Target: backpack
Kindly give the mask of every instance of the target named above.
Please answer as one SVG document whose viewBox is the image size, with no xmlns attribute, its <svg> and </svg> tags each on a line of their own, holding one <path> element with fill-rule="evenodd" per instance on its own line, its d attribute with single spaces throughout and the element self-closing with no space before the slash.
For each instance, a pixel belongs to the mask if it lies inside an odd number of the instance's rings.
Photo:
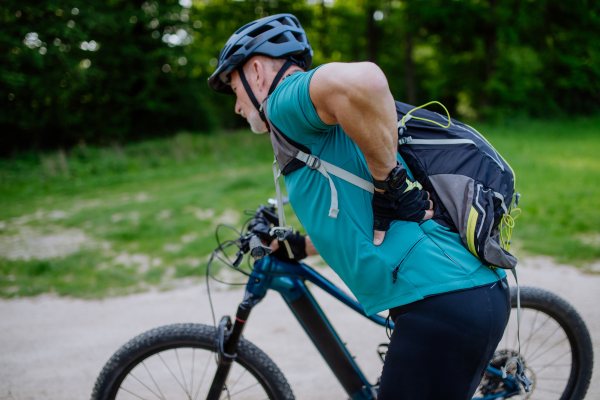
<svg viewBox="0 0 600 400">
<path fill-rule="evenodd" d="M 415 178 L 431 195 L 435 206 L 433 219 L 440 224 L 460 234 L 463 244 L 470 252 L 489 265 L 506 269 L 516 268 L 517 259 L 508 252 L 511 231 L 515 221 L 511 216 L 512 207 L 518 204 L 519 195 L 515 191 L 515 174 L 511 167 L 486 139 L 472 127 L 445 116 L 423 109 L 427 105 L 438 102 L 432 102 L 417 108 L 401 102 L 396 102 L 398 121 L 399 142 L 398 151 L 412 171 Z"/>
<path fill-rule="evenodd" d="M 459 234 L 464 246 L 473 254 L 490 266 L 506 269 L 516 268 L 517 259 L 508 252 L 514 219 L 510 215 L 513 205 L 518 204 L 519 195 L 515 191 L 515 175 L 510 166 L 485 138 L 474 129 L 467 125 L 450 118 L 446 109 L 447 117 L 421 108 L 434 102 L 418 107 L 396 101 L 398 121 L 398 151 L 423 189 L 429 191 L 435 207 L 433 220 Z M 267 120 L 276 161 L 279 165 L 279 173 L 274 164 L 274 171 L 278 197 L 282 197 L 277 183 L 279 174 L 286 175 L 295 170 L 306 167 L 319 171 L 329 182 L 331 193 L 330 217 L 336 218 L 338 211 L 337 191 L 330 175 L 335 176 L 373 193 L 373 184 L 311 154 L 308 148 L 292 140 L 274 126 L 267 114 L 267 96 L 261 108 Z M 285 224 L 284 218 L 279 225 Z"/>
</svg>

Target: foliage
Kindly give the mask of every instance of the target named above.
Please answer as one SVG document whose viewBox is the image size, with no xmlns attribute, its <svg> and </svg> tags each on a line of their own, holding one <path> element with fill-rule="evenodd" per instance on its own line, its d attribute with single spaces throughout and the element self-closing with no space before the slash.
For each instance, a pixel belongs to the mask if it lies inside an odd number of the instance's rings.
<svg viewBox="0 0 600 400">
<path fill-rule="evenodd" d="M 245 126 L 244 119 L 232 115 L 235 98 L 210 92 L 205 81 L 215 69 L 218 53 L 232 32 L 250 20 L 278 13 L 290 12 L 298 16 L 314 48 L 314 67 L 326 62 L 371 60 L 378 63 L 386 74 L 395 98 L 415 104 L 439 99 L 463 119 L 500 120 L 518 115 L 548 116 L 597 113 L 600 109 L 600 2 L 577 0 L 567 3 L 557 0 L 404 0 L 186 0 L 112 1 L 42 0 L 31 4 L 8 0 L 0 4 L 0 47 L 3 52 L 0 59 L 0 156 L 22 149 L 67 148 L 81 142 L 107 144 L 163 135 L 180 130 L 209 131 L 217 127 L 231 129 Z"/>
<path fill-rule="evenodd" d="M 190 42 L 194 27 L 182 22 L 189 19 L 188 12 L 174 0 L 167 0 L 152 4 L 122 0 L 108 1 L 40 1 L 33 4 L 10 0 L 3 2 L 0 11 L 3 28 L 0 34 L 0 47 L 4 53 L 0 59 L 0 72 L 2 107 L 0 114 L 0 146 L 2 153 L 17 149 L 63 147 L 79 142 L 109 143 L 167 134 L 176 129 L 209 130 L 215 122 L 200 88 L 204 84 L 193 77 L 193 66 L 187 64 L 187 46 L 169 46 L 162 41 L 159 29 Z"/>
<path fill-rule="evenodd" d="M 232 134 L 210 135 L 180 134 L 173 138 L 148 140 L 120 147 L 79 146 L 68 153 L 53 152 L 34 157 L 0 161 L 0 296 L 25 296 L 48 292 L 81 297 L 96 297 L 142 290 L 152 287 L 166 288 L 178 283 L 177 278 L 194 278 L 205 274 L 207 256 L 216 245 L 214 233 L 217 223 L 229 223 L 239 229 L 244 218 L 241 211 L 256 207 L 274 194 L 271 168 L 272 152 L 268 138 L 243 131 Z M 522 120 L 503 125 L 475 125 L 506 158 L 515 171 L 523 213 L 516 221 L 512 244 L 520 258 L 524 251 L 555 256 L 561 261 L 585 265 L 600 259 L 600 209 L 597 204 L 600 193 L 600 162 L 596 154 L 600 144 L 597 129 L 600 117 L 564 120 L 533 121 Z M 286 212 L 290 225 L 300 229 L 300 225 L 289 208 Z M 66 246 L 64 254 L 51 254 Z"/>
</svg>

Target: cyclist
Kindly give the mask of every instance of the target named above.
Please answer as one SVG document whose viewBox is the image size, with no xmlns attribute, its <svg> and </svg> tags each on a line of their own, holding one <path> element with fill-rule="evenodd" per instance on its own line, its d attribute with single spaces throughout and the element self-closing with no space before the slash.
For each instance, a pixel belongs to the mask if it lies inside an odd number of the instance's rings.
<svg viewBox="0 0 600 400">
<path fill-rule="evenodd" d="M 510 314 L 510 304 L 504 271 L 489 268 L 462 246 L 460 236 L 435 218 L 433 206 L 428 193 L 419 189 L 397 151 L 397 120 L 394 101 L 385 75 L 374 63 L 330 63 L 311 70 L 312 50 L 298 19 L 289 13 L 263 18 L 245 25 L 230 37 L 220 54 L 217 69 L 207 82 L 214 91 L 237 96 L 235 112 L 246 118 L 255 133 L 267 133 L 266 119 L 259 107 L 268 95 L 266 114 L 291 145 L 373 183 L 376 187 L 374 195 L 341 179 L 332 178 L 340 201 L 339 212 L 331 218 L 333 192 L 327 179 L 319 171 L 297 164 L 283 174 L 291 204 L 310 238 L 297 236 L 289 238 L 297 258 L 318 252 L 346 284 L 369 315 L 387 310 L 395 324 L 383 369 L 378 399 L 470 399 L 502 335 Z"/>
</svg>

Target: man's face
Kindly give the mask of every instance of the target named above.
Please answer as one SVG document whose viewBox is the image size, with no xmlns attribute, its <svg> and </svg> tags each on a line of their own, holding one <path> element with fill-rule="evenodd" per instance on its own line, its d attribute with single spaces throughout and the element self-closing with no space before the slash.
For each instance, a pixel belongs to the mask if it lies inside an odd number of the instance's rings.
<svg viewBox="0 0 600 400">
<path fill-rule="evenodd" d="M 267 129 L 258 112 L 252 103 L 243 85 L 239 76 L 239 72 L 237 70 L 232 72 L 231 77 L 231 86 L 237 98 L 235 105 L 235 112 L 245 118 L 246 118 L 253 132 L 259 134 L 267 132 Z"/>
</svg>

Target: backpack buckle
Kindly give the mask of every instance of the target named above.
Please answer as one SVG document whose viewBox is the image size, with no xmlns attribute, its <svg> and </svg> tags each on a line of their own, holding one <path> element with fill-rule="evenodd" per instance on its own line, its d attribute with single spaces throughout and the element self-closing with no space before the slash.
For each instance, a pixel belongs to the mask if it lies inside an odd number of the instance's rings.
<svg viewBox="0 0 600 400">
<path fill-rule="evenodd" d="M 321 161 L 318 157 L 311 155 L 310 154 L 308 158 L 306 161 L 306 166 L 311 169 L 316 170 L 318 170 L 319 169 L 321 165 Z"/>
<path fill-rule="evenodd" d="M 407 136 L 399 139 L 399 145 L 404 145 L 410 143 L 412 140 L 412 136 Z"/>
</svg>

